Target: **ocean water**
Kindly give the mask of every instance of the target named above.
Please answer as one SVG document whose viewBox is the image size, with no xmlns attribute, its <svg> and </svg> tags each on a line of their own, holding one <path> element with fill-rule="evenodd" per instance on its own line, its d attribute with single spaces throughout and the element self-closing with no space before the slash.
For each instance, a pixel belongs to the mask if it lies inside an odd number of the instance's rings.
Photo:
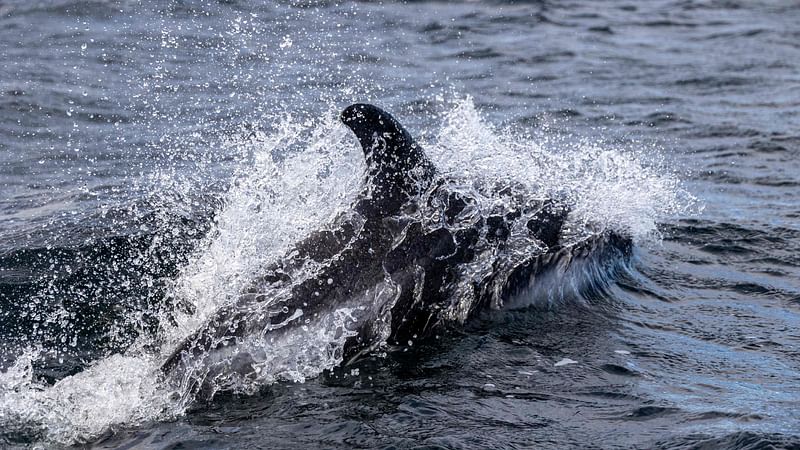
<svg viewBox="0 0 800 450">
<path fill-rule="evenodd" d="M 790 1 L 621 1 L 309 2 L 12 0 L 0 2 L 0 362 L 0 446 L 11 448 L 454 448 L 800 448 L 800 59 L 800 8 Z M 556 278 L 514 300 L 512 308 L 485 313 L 427 343 L 379 352 L 347 367 L 330 347 L 342 344 L 320 327 L 311 338 L 287 340 L 269 348 L 266 369 L 256 383 L 202 401 L 161 377 L 158 368 L 173 348 L 297 241 L 348 208 L 360 185 L 365 162 L 356 141 L 336 116 L 352 102 L 373 102 L 392 112 L 416 136 L 441 170 L 468 180 L 503 180 L 523 184 L 538 195 L 569 198 L 574 221 L 631 236 L 634 256 L 618 270 L 592 272 L 588 288 L 556 296 L 577 282 L 571 277 Z"/>
</svg>

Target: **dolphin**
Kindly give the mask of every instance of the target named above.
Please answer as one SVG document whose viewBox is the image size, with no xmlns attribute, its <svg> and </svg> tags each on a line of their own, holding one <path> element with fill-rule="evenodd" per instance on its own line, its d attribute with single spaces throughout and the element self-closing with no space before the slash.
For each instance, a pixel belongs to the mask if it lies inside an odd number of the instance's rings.
<svg viewBox="0 0 800 450">
<path fill-rule="evenodd" d="M 498 309 L 516 295 L 532 290 L 545 272 L 563 272 L 578 262 L 617 255 L 626 258 L 630 253 L 630 239 L 611 233 L 602 233 L 577 245 L 562 245 L 562 228 L 570 211 L 566 205 L 553 199 L 526 198 L 524 190 L 509 186 L 496 187 L 493 194 L 512 207 L 481 208 L 473 194 L 439 171 L 406 129 L 392 115 L 374 105 L 357 103 L 347 107 L 340 115 L 341 121 L 352 131 L 362 147 L 366 163 L 363 186 L 349 210 L 293 246 L 283 258 L 270 266 L 234 303 L 218 309 L 204 325 L 183 341 L 166 359 L 161 368 L 164 376 L 176 376 L 192 367 L 217 365 L 217 371 L 236 371 L 247 376 L 257 358 L 238 346 L 247 339 L 269 339 L 328 316 L 334 310 L 347 308 L 348 321 L 341 331 L 347 335 L 341 360 L 349 362 L 381 345 L 405 345 L 429 337 L 447 326 L 462 324 L 482 308 Z M 208 381 L 193 380 L 196 392 Z M 215 370 L 206 370 L 201 378 L 213 378 Z"/>
</svg>

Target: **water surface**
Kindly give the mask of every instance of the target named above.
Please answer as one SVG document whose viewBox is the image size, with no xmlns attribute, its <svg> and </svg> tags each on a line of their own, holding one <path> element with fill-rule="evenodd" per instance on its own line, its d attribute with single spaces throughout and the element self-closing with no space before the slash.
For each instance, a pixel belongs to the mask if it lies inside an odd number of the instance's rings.
<svg viewBox="0 0 800 450">
<path fill-rule="evenodd" d="M 8 446 L 84 444 L 91 448 L 533 448 L 796 448 L 800 443 L 800 196 L 800 43 L 800 10 L 790 2 L 683 1 L 609 2 L 281 2 L 13 1 L 0 3 L 0 339 L 0 442 Z M 631 266 L 588 297 L 484 316 L 434 342 L 334 369 L 333 359 L 290 381 L 280 377 L 251 395 L 219 395 L 209 404 L 172 402 L 155 374 L 163 344 L 199 324 L 183 311 L 208 311 L 235 295 L 281 249 L 346 206 L 360 181 L 360 150 L 335 119 L 336 112 L 353 101 L 371 101 L 390 110 L 424 141 L 437 162 L 482 176 L 542 174 L 541 185 L 581 198 L 585 216 L 636 238 Z M 517 149 L 539 156 L 512 166 L 505 158 Z"/>
</svg>

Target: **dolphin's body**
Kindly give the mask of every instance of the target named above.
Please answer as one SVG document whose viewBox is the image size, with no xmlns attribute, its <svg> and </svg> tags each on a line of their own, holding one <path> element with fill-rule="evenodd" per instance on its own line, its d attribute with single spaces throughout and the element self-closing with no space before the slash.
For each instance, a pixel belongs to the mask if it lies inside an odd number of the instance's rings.
<svg viewBox="0 0 800 450">
<path fill-rule="evenodd" d="M 564 270 L 577 259 L 586 260 L 611 253 L 625 257 L 630 252 L 630 240 L 608 232 L 579 245 L 561 246 L 559 240 L 569 209 L 553 200 L 525 199 L 511 186 L 500 192 L 514 207 L 489 211 L 479 210 L 470 195 L 452 187 L 449 179 L 441 175 L 407 131 L 389 113 L 369 104 L 355 104 L 342 111 L 341 120 L 354 132 L 363 149 L 367 165 L 364 187 L 349 211 L 293 247 L 284 259 L 270 267 L 265 275 L 242 294 L 236 303 L 218 310 L 206 324 L 187 339 L 169 357 L 161 368 L 166 375 L 204 360 L 214 365 L 226 359 L 225 370 L 250 371 L 250 356 L 238 353 L 237 344 L 248 338 L 274 336 L 305 325 L 345 306 L 349 310 L 348 336 L 343 358 L 352 358 L 382 343 L 403 345 L 430 335 L 440 324 L 461 323 L 483 307 L 497 308 L 517 293 L 535 288 L 536 277 L 550 270 Z"/>
</svg>

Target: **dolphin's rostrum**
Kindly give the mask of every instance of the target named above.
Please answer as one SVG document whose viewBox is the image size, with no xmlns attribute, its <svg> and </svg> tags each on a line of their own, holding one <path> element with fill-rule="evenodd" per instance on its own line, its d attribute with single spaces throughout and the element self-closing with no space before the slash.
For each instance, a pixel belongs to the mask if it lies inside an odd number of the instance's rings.
<svg viewBox="0 0 800 450">
<path fill-rule="evenodd" d="M 233 303 L 217 311 L 206 324 L 185 340 L 164 362 L 161 370 L 168 376 L 201 366 L 206 369 L 193 382 L 195 391 L 209 384 L 209 379 L 225 371 L 235 371 L 246 377 L 258 358 L 237 346 L 246 339 L 274 337 L 314 322 L 341 308 L 348 308 L 347 340 L 341 357 L 347 361 L 381 344 L 402 345 L 428 337 L 443 326 L 460 324 L 484 307 L 499 308 L 513 295 L 536 290 L 536 278 L 550 271 L 563 273 L 577 262 L 615 255 L 627 257 L 631 240 L 606 232 L 577 245 L 562 245 L 560 232 L 570 210 L 553 199 L 526 198 L 524 190 L 511 186 L 492 186 L 493 194 L 507 199 L 507 208 L 483 208 L 463 189 L 457 189 L 452 179 L 439 173 L 418 143 L 396 119 L 378 107 L 367 104 L 353 104 L 340 113 L 342 122 L 352 130 L 362 147 L 367 167 L 363 186 L 351 209 L 339 215 L 332 223 L 293 246 L 285 257 L 274 264 Z"/>
</svg>

